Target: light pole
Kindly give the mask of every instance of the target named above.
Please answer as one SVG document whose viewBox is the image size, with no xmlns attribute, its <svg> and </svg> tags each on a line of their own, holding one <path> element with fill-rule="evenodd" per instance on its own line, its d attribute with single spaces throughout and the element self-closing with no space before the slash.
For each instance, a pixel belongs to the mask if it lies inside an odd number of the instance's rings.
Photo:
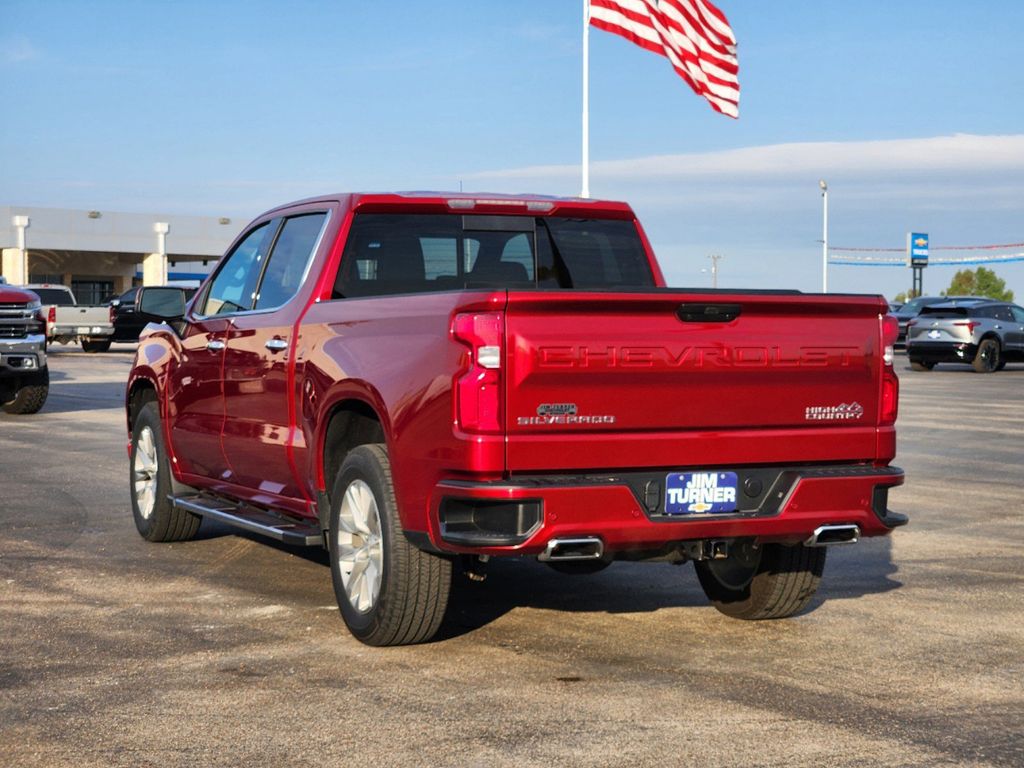
<svg viewBox="0 0 1024 768">
<path fill-rule="evenodd" d="M 822 249 L 822 293 L 828 293 L 828 186 L 825 180 L 821 179 L 819 182 L 819 186 L 822 192 L 823 206 L 823 226 Z"/>
<path fill-rule="evenodd" d="M 712 261 L 711 272 L 713 284 L 712 288 L 717 289 L 718 262 L 723 256 L 719 254 L 713 254 L 706 257 Z"/>
</svg>

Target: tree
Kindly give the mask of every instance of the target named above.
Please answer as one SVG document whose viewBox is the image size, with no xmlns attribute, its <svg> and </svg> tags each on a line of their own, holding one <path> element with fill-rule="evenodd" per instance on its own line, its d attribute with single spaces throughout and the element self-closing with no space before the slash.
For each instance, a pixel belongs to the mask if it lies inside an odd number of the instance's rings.
<svg viewBox="0 0 1024 768">
<path fill-rule="evenodd" d="M 896 303 L 903 304 L 910 300 L 919 296 L 919 293 L 913 289 L 909 289 L 908 291 L 899 293 L 893 298 Z"/>
<path fill-rule="evenodd" d="M 1006 289 L 1005 281 L 997 276 L 995 272 L 984 267 L 979 267 L 974 271 L 967 269 L 958 271 L 954 276 L 949 288 L 945 291 L 943 295 L 963 295 L 982 296 L 1004 301 L 1013 301 L 1014 292 Z"/>
</svg>

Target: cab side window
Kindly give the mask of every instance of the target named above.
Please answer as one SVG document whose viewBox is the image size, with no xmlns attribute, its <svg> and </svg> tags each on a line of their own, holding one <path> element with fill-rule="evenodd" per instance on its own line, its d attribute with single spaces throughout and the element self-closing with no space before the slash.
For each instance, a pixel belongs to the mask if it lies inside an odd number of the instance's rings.
<svg viewBox="0 0 1024 768">
<path fill-rule="evenodd" d="M 296 294 L 308 263 L 326 220 L 326 214 L 322 212 L 291 217 L 286 219 L 275 244 L 258 290 L 255 303 L 255 309 L 270 309 L 282 306 Z"/>
<path fill-rule="evenodd" d="M 276 230 L 276 222 L 267 222 L 252 230 L 226 258 L 213 281 L 198 311 L 202 315 L 208 316 L 250 310 L 255 299 L 255 291 L 273 234 Z"/>
<path fill-rule="evenodd" d="M 1010 310 L 1016 322 L 1024 324 L 1024 310 L 1020 307 L 1016 306 L 1012 306 Z"/>
</svg>

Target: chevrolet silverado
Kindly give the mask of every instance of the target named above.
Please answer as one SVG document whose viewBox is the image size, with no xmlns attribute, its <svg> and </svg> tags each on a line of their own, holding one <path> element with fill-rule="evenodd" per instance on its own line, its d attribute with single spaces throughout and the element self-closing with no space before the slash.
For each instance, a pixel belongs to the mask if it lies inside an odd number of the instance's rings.
<svg viewBox="0 0 1024 768">
<path fill-rule="evenodd" d="M 204 516 L 300 546 L 327 547 L 340 612 L 351 633 L 372 646 L 428 641 L 442 624 L 454 566 L 479 579 L 489 558 L 532 556 L 564 572 L 593 573 L 616 560 L 694 562 L 700 583 L 715 608 L 738 619 L 790 617 L 808 606 L 823 572 L 827 546 L 887 534 L 908 519 L 888 508 L 888 490 L 904 481 L 893 460 L 899 384 L 892 364 L 897 325 L 881 296 L 668 288 L 642 228 L 626 203 L 527 196 L 412 194 L 339 194 L 286 205 L 263 214 L 245 229 L 189 304 L 174 288 L 145 288 L 137 308 L 156 321 L 142 336 L 126 391 L 131 496 L 135 526 L 151 542 L 193 538 Z"/>
</svg>

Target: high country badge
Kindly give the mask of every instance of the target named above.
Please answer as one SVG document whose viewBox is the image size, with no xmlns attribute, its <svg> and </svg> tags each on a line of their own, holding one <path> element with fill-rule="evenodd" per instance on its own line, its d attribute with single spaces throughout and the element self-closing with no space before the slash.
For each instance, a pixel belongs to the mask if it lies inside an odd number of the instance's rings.
<svg viewBox="0 0 1024 768">
<path fill-rule="evenodd" d="M 857 402 L 848 403 L 844 403 L 832 406 L 807 406 L 805 412 L 805 419 L 812 421 L 826 420 L 830 421 L 851 420 L 860 419 L 864 413 L 864 408 Z"/>
</svg>

